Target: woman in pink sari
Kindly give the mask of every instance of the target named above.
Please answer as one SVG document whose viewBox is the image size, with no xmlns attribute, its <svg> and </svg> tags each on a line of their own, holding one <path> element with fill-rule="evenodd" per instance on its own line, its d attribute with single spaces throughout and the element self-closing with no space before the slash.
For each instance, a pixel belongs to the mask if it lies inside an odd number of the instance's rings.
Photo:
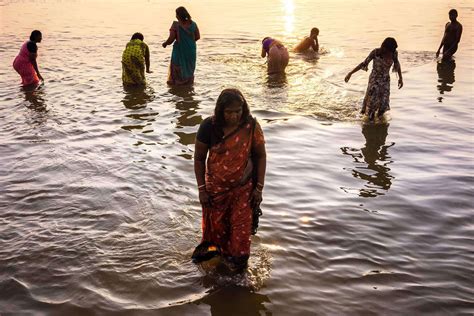
<svg viewBox="0 0 474 316">
<path fill-rule="evenodd" d="M 211 244 L 218 248 L 221 256 L 232 269 L 239 270 L 245 268 L 250 254 L 250 239 L 252 227 L 252 218 L 253 210 L 258 207 L 262 200 L 266 165 L 266 153 L 263 132 L 259 124 L 250 114 L 249 108 L 245 99 L 239 90 L 233 89 L 224 89 L 217 99 L 214 116 L 207 118 L 201 123 L 196 138 L 194 166 L 199 194 L 199 199 L 202 206 L 202 244 Z"/>
<path fill-rule="evenodd" d="M 269 37 L 265 37 L 262 41 L 262 46 L 261 57 L 263 58 L 267 57 L 268 74 L 284 73 L 287 66 L 289 62 L 289 54 L 287 48 L 279 41 Z"/>
<path fill-rule="evenodd" d="M 38 84 L 40 80 L 44 82 L 44 80 L 39 71 L 36 59 L 37 59 L 37 53 L 38 49 L 36 43 L 40 43 L 42 39 L 42 35 L 40 31 L 34 29 L 30 36 L 30 40 L 25 42 L 22 46 L 19 53 L 16 57 L 13 63 L 13 67 L 20 75 L 22 79 L 22 86 L 34 85 Z"/>
</svg>

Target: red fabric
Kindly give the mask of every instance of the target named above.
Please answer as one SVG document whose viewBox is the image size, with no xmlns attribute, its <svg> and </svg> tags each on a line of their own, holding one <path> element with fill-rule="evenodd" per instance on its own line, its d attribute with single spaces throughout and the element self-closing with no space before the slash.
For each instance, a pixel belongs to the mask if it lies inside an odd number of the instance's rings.
<svg viewBox="0 0 474 316">
<path fill-rule="evenodd" d="M 251 180 L 243 185 L 239 185 L 246 166 L 251 148 L 263 143 L 264 139 L 260 125 L 256 123 L 252 142 L 250 137 L 252 133 L 252 122 L 244 124 L 236 131 L 227 136 L 223 141 L 210 148 L 206 176 L 206 189 L 212 198 L 212 206 L 208 208 L 203 207 L 203 217 L 202 221 L 203 241 L 208 241 L 219 245 L 223 255 L 235 257 L 250 256 L 250 240 L 252 220 L 252 209 L 250 203 L 250 199 L 253 186 Z"/>
<path fill-rule="evenodd" d="M 13 67 L 20 75 L 22 79 L 22 85 L 26 86 L 33 84 L 38 84 L 40 80 L 29 58 L 30 51 L 28 51 L 27 44 L 29 42 L 25 42 L 22 46 L 19 53 L 15 59 L 13 63 Z"/>
</svg>

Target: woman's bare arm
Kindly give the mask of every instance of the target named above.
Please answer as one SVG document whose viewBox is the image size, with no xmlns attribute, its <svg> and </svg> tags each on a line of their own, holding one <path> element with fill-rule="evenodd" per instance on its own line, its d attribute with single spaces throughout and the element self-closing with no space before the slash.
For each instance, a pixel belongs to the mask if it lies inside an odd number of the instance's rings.
<svg viewBox="0 0 474 316">
<path fill-rule="evenodd" d="M 176 37 L 176 35 L 174 31 L 172 30 L 170 30 L 169 36 L 167 40 L 162 44 L 163 48 L 164 48 L 169 45 L 173 43 L 175 41 Z"/>
<path fill-rule="evenodd" d="M 194 163 L 194 168 L 198 189 L 199 193 L 199 197 L 200 203 L 204 206 L 209 207 L 211 204 L 211 200 L 206 190 L 205 182 L 206 162 L 207 154 L 209 149 L 208 145 L 197 140 L 195 144 Z"/>
</svg>

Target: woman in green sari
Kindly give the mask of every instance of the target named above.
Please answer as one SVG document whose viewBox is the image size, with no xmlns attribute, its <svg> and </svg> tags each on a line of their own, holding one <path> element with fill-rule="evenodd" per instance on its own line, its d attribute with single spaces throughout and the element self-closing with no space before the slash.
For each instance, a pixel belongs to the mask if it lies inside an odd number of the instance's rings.
<svg viewBox="0 0 474 316">
<path fill-rule="evenodd" d="M 150 66 L 150 54 L 148 45 L 144 41 L 144 36 L 140 33 L 137 32 L 132 35 L 131 40 L 127 44 L 122 56 L 122 80 L 124 85 L 146 85 L 145 68 L 147 73 L 151 73 Z"/>
<path fill-rule="evenodd" d="M 196 65 L 196 41 L 200 39 L 200 34 L 197 24 L 192 20 L 190 15 L 184 7 L 178 7 L 176 10 L 176 16 L 179 21 L 174 21 L 170 29 L 170 33 L 169 37 L 162 45 L 164 48 L 174 42 L 171 59 L 167 84 L 171 85 L 181 85 L 192 84 L 194 80 L 194 73 Z"/>
</svg>

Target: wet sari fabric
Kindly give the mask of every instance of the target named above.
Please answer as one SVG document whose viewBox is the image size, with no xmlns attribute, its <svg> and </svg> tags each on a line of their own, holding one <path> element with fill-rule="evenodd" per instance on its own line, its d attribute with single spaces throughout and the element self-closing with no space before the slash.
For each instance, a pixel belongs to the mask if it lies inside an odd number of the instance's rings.
<svg viewBox="0 0 474 316">
<path fill-rule="evenodd" d="M 122 55 L 122 80 L 124 84 L 129 85 L 142 85 L 146 84 L 145 73 L 145 56 L 148 49 L 148 45 L 139 39 L 135 39 L 127 43 L 126 47 Z"/>
<path fill-rule="evenodd" d="M 173 85 L 181 85 L 194 83 L 194 73 L 196 66 L 196 60 L 197 50 L 195 38 L 195 33 L 197 30 L 197 24 L 193 21 L 186 27 L 175 21 L 172 25 L 170 31 L 175 33 L 176 39 L 173 46 L 168 79 L 168 84 Z"/>
<path fill-rule="evenodd" d="M 249 155 L 253 147 L 264 143 L 263 131 L 257 122 L 252 133 L 254 124 L 251 120 L 241 125 L 238 129 L 210 148 L 206 171 L 206 189 L 212 198 L 212 207 L 203 207 L 203 217 L 202 221 L 203 241 L 208 241 L 218 245 L 224 256 L 234 258 L 248 258 L 250 251 L 250 240 L 252 220 L 252 210 L 250 201 L 253 184 L 251 179 L 244 184 L 240 184 L 246 166 L 249 159 Z"/>
<path fill-rule="evenodd" d="M 13 63 L 14 68 L 20 75 L 22 79 L 22 85 L 27 86 L 27 85 L 38 84 L 40 80 L 31 62 L 29 57 L 30 53 L 27 47 L 29 42 L 27 40 L 22 46 L 19 53 L 16 57 Z"/>
</svg>

